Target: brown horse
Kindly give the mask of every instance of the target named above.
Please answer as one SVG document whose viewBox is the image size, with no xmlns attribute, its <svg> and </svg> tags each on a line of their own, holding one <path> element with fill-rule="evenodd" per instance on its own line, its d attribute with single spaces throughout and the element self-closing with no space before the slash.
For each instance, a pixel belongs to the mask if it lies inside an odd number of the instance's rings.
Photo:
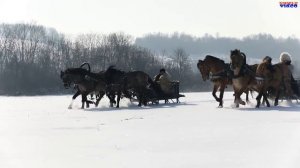
<svg viewBox="0 0 300 168">
<path fill-rule="evenodd" d="M 214 84 L 212 94 L 216 101 L 219 102 L 219 107 L 223 107 L 223 96 L 226 85 L 231 84 L 231 80 L 228 75 L 228 74 L 230 70 L 229 65 L 227 64 L 222 60 L 213 56 L 209 55 L 207 55 L 203 61 L 201 60 L 198 61 L 197 66 L 202 76 L 203 81 L 209 80 L 210 79 Z M 216 94 L 216 93 L 219 89 L 220 93 L 218 98 Z"/>
<path fill-rule="evenodd" d="M 256 72 L 256 77 L 258 93 L 259 93 L 256 99 L 257 99 L 257 103 L 256 107 L 259 108 L 261 103 L 260 101 L 262 96 L 267 96 L 267 93 L 270 88 L 275 92 L 275 99 L 274 106 L 277 106 L 279 97 L 280 89 L 283 79 L 282 68 L 282 64 L 278 64 L 272 65 L 267 60 L 263 60 L 263 62 L 262 63 L 258 65 Z M 270 105 L 267 99 L 266 100 L 267 106 L 270 107 Z"/>
<path fill-rule="evenodd" d="M 223 107 L 223 99 L 224 91 L 227 85 L 232 85 L 232 72 L 230 69 L 230 65 L 225 63 L 224 61 L 216 57 L 209 55 L 207 55 L 203 61 L 201 60 L 198 61 L 197 66 L 202 76 L 203 81 L 210 79 L 213 83 L 214 84 L 212 94 L 216 101 L 219 102 L 219 107 Z M 246 91 L 246 100 L 249 101 L 248 93 L 250 92 Z M 217 97 L 216 93 L 219 89 L 219 93 L 220 91 L 219 97 Z"/>
<path fill-rule="evenodd" d="M 257 90 L 256 85 L 255 74 L 257 66 L 258 65 L 252 65 L 250 66 L 246 64 L 246 55 L 238 49 L 234 49 L 236 50 L 231 51 L 230 57 L 231 61 L 231 68 L 233 71 L 234 77 L 233 75 L 232 83 L 234 91 L 235 100 L 234 101 L 236 107 L 239 107 L 239 104 L 245 105 L 245 103 L 240 97 L 243 92 L 249 89 L 253 90 Z M 266 98 L 265 96 L 264 99 Z"/>
</svg>

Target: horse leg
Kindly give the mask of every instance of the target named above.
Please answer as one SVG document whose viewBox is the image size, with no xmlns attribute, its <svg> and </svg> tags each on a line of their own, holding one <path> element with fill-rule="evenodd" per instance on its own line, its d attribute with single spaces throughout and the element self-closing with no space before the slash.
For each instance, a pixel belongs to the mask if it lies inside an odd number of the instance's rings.
<svg viewBox="0 0 300 168">
<path fill-rule="evenodd" d="M 266 100 L 264 96 L 261 104 L 263 105 L 267 104 L 266 103 L 265 104 Z"/>
<path fill-rule="evenodd" d="M 140 97 L 139 96 L 139 101 L 138 106 L 141 107 L 142 102 Z"/>
<path fill-rule="evenodd" d="M 234 103 L 236 108 L 239 108 L 239 103 L 237 101 L 237 97 L 235 95 Z"/>
<path fill-rule="evenodd" d="M 87 108 L 89 108 L 89 104 L 92 102 L 88 100 L 87 97 L 88 96 L 85 97 L 86 101 L 85 99 L 86 107 Z"/>
<path fill-rule="evenodd" d="M 236 96 L 235 102 L 237 106 L 235 107 L 239 107 L 239 104 L 245 105 L 245 102 L 243 101 L 242 100 L 240 97 L 243 92 L 242 91 L 238 91 L 240 92 L 235 93 L 235 98 Z"/>
<path fill-rule="evenodd" d="M 220 88 L 219 102 L 219 107 L 222 108 L 223 106 L 223 98 L 224 92 L 226 85 L 224 84 L 222 84 Z"/>
<path fill-rule="evenodd" d="M 236 92 L 235 95 L 237 99 L 236 100 L 238 104 L 246 105 L 244 104 L 246 104 L 241 98 L 242 93 L 244 92 L 243 89 L 239 89 L 241 90 L 238 90 L 237 94 Z"/>
<path fill-rule="evenodd" d="M 146 106 L 147 106 L 147 98 L 146 89 L 142 89 L 143 105 Z"/>
<path fill-rule="evenodd" d="M 274 106 L 277 106 L 278 105 L 279 95 L 279 90 L 277 88 L 275 92 L 276 94 L 275 101 L 274 102 Z"/>
<path fill-rule="evenodd" d="M 265 91 L 263 94 L 263 98 L 265 101 L 267 105 L 267 107 L 270 107 L 270 104 L 268 99 L 267 98 L 267 93 Z"/>
<path fill-rule="evenodd" d="M 94 104 L 96 103 L 90 100 L 86 100 L 87 109 L 88 107 L 89 109 L 89 104 Z"/>
<path fill-rule="evenodd" d="M 77 96 L 78 97 L 80 95 L 80 91 L 78 91 L 73 95 L 72 100 L 69 106 L 68 105 L 68 109 L 72 109 L 72 107 L 73 103 Z"/>
<path fill-rule="evenodd" d="M 236 108 L 237 108 L 239 107 L 239 103 L 237 101 L 237 97 L 238 93 L 237 95 L 237 90 L 235 86 L 236 85 L 233 85 L 234 95 L 233 93 L 234 97 L 234 103 Z"/>
<path fill-rule="evenodd" d="M 140 90 L 138 90 L 137 94 L 138 102 L 139 100 L 138 106 L 141 106 L 143 102 L 142 94 L 141 94 Z"/>
<path fill-rule="evenodd" d="M 110 100 L 110 107 L 113 107 L 113 105 L 115 102 L 115 94 L 111 94 L 108 96 Z"/>
<path fill-rule="evenodd" d="M 249 90 L 248 88 L 245 92 L 246 96 L 246 102 L 249 103 L 250 102 L 249 99 Z"/>
<path fill-rule="evenodd" d="M 263 95 L 262 91 L 261 90 L 256 98 L 257 102 L 256 108 L 259 108 L 261 103 L 261 98 Z"/>
<path fill-rule="evenodd" d="M 86 94 L 82 94 L 82 104 L 81 109 L 84 109 L 84 105 L 86 101 L 87 102 L 87 95 Z M 87 109 L 89 105 L 88 106 L 88 102 L 87 105 Z"/>
<path fill-rule="evenodd" d="M 118 91 L 117 96 L 117 104 L 116 108 L 119 108 L 119 104 L 121 96 L 121 92 Z"/>
<path fill-rule="evenodd" d="M 213 90 L 212 94 L 216 101 L 219 102 L 220 102 L 220 97 L 219 99 L 216 95 L 216 93 L 219 87 L 219 85 L 215 84 L 213 88 Z"/>
<path fill-rule="evenodd" d="M 95 104 L 96 107 L 98 107 L 100 101 L 103 97 L 105 94 L 105 92 L 100 92 L 99 94 L 99 98 L 98 96 Z"/>
<path fill-rule="evenodd" d="M 147 105 L 146 100 L 143 94 L 141 92 L 139 98 L 139 102 L 138 106 L 141 106 L 143 104 L 145 107 Z"/>
<path fill-rule="evenodd" d="M 236 92 L 234 94 L 235 98 L 234 101 L 236 108 L 238 108 L 241 100 L 240 98 L 240 94 Z"/>
</svg>

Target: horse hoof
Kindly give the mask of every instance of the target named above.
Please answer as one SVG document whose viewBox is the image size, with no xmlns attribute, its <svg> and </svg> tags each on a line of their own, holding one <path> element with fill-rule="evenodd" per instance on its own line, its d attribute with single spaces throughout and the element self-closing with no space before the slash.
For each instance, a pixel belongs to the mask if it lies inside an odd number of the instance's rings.
<svg viewBox="0 0 300 168">
<path fill-rule="evenodd" d="M 69 105 L 68 109 L 72 109 L 71 105 L 70 107 Z"/>
<path fill-rule="evenodd" d="M 256 108 L 259 108 L 259 106 L 256 106 Z"/>
<path fill-rule="evenodd" d="M 221 105 L 219 105 L 218 108 L 223 108 L 223 106 Z"/>
</svg>

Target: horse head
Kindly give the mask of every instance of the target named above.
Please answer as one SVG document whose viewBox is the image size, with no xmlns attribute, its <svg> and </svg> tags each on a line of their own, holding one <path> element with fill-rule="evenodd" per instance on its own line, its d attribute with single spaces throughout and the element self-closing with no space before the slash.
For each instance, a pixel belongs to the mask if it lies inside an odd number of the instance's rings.
<svg viewBox="0 0 300 168">
<path fill-rule="evenodd" d="M 230 59 L 231 59 L 230 66 L 231 70 L 233 70 L 235 76 L 239 75 L 241 70 L 242 66 L 246 64 L 246 55 L 243 53 L 239 51 L 241 50 L 236 49 L 235 50 L 231 50 Z"/>
<path fill-rule="evenodd" d="M 205 63 L 205 61 L 199 60 L 197 64 L 197 66 L 202 76 L 203 81 L 205 81 L 209 79 L 209 68 Z"/>
<path fill-rule="evenodd" d="M 88 71 L 84 69 L 80 68 L 69 68 L 64 71 L 61 71 L 60 76 L 60 77 L 62 80 L 65 88 L 69 88 L 73 82 L 74 85 L 75 84 L 77 84 L 83 81 L 84 80 L 86 75 Z"/>
<path fill-rule="evenodd" d="M 65 71 L 61 71 L 60 74 L 60 78 L 62 79 L 64 87 L 67 88 L 69 88 L 71 84 L 70 80 L 68 79 L 70 78 L 65 75 L 66 74 Z"/>
</svg>

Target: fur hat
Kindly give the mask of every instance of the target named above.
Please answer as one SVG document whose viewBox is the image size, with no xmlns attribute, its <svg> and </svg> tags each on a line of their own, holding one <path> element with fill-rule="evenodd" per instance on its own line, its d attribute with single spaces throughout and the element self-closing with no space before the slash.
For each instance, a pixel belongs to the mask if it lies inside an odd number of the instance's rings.
<svg viewBox="0 0 300 168">
<path fill-rule="evenodd" d="M 291 55 L 290 54 L 286 52 L 282 52 L 280 55 L 280 59 L 279 57 L 280 61 L 281 62 L 286 63 L 290 62 L 289 63 L 293 60 L 291 60 Z"/>
<path fill-rule="evenodd" d="M 272 63 L 272 58 L 269 56 L 267 56 L 263 58 L 263 62 L 266 62 L 270 64 Z"/>
<path fill-rule="evenodd" d="M 159 72 L 165 72 L 167 71 L 163 68 L 159 70 L 161 71 Z"/>
</svg>

